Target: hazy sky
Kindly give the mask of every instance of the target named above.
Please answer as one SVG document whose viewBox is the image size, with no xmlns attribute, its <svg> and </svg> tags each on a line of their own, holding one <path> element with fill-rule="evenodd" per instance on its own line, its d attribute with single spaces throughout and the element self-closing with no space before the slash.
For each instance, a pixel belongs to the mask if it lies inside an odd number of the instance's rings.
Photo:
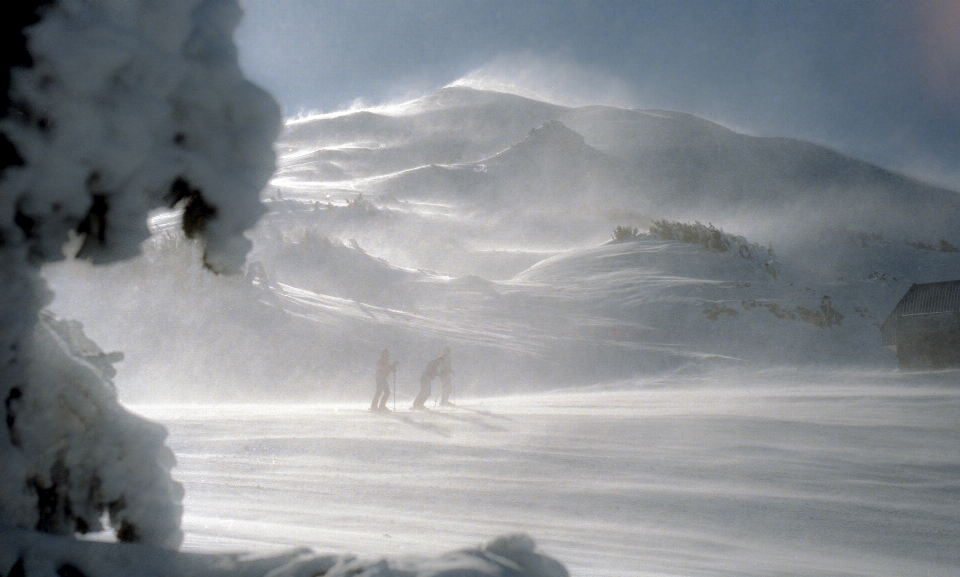
<svg viewBox="0 0 960 577">
<path fill-rule="evenodd" d="M 247 14 L 237 34 L 242 66 L 251 77 L 273 93 L 290 116 L 301 110 L 334 110 L 357 100 L 376 103 L 421 95 L 464 77 L 476 86 L 505 87 L 567 104 L 603 103 L 626 107 L 661 108 L 692 112 L 749 134 L 797 137 L 817 142 L 960 190 L 960 0 L 885 2 L 796 1 L 664 2 L 611 1 L 441 0 L 385 1 L 359 0 L 240 0 Z"/>
</svg>

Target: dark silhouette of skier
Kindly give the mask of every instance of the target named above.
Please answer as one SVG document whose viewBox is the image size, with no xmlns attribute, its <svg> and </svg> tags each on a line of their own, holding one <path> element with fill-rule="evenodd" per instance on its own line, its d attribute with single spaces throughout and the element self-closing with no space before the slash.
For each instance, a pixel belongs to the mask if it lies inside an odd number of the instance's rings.
<svg viewBox="0 0 960 577">
<path fill-rule="evenodd" d="M 390 387 L 387 379 L 390 373 L 396 373 L 397 361 L 390 362 L 389 351 L 384 348 L 377 363 L 376 374 L 376 379 L 377 389 L 369 410 L 387 411 L 386 402 L 390 395 Z"/>
<path fill-rule="evenodd" d="M 424 404 L 431 394 L 431 384 L 434 378 L 441 374 L 442 367 L 445 362 L 445 358 L 449 356 L 449 347 L 446 347 L 441 356 L 428 362 L 420 378 L 421 389 L 414 401 L 412 409 L 424 409 Z"/>
<path fill-rule="evenodd" d="M 453 406 L 449 399 L 452 391 L 452 379 L 454 372 L 452 368 L 451 351 L 449 347 L 445 347 L 440 358 L 443 359 L 439 366 L 438 373 L 441 383 L 441 391 L 440 406 Z"/>
</svg>

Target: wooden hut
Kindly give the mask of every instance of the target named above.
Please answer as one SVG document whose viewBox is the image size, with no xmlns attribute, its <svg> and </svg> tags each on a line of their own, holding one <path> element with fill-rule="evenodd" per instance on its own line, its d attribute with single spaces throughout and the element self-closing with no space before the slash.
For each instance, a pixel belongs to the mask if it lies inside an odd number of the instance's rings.
<svg viewBox="0 0 960 577">
<path fill-rule="evenodd" d="M 898 362 L 901 369 L 939 369 L 960 366 L 960 280 L 919 284 L 913 284 L 880 327 L 883 344 L 897 353 Z"/>
</svg>

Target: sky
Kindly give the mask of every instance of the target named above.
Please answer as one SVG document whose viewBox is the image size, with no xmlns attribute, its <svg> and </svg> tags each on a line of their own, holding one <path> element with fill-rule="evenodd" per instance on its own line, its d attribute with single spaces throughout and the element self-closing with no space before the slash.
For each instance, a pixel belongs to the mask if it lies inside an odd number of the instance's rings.
<svg viewBox="0 0 960 577">
<path fill-rule="evenodd" d="M 307 111 L 330 111 L 361 104 L 376 104 L 413 98 L 453 83 L 520 93 L 567 105 L 604 104 L 630 108 L 660 108 L 693 113 L 750 135 L 797 137 L 960 191 L 960 0 L 862 1 L 685 1 L 681 2 L 488 0 L 240 0 L 246 14 L 236 34 L 241 66 L 250 78 L 273 93 L 289 117 Z"/>
</svg>

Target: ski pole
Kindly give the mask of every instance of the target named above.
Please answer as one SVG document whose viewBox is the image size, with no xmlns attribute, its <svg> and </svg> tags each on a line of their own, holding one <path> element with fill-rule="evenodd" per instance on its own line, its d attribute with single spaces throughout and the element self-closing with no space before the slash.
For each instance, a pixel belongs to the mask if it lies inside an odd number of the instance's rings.
<svg viewBox="0 0 960 577">
<path fill-rule="evenodd" d="M 394 367 L 393 376 L 393 384 L 394 402 L 393 400 L 394 408 L 394 412 L 396 412 L 397 387 L 396 382 L 396 367 Z"/>
</svg>

